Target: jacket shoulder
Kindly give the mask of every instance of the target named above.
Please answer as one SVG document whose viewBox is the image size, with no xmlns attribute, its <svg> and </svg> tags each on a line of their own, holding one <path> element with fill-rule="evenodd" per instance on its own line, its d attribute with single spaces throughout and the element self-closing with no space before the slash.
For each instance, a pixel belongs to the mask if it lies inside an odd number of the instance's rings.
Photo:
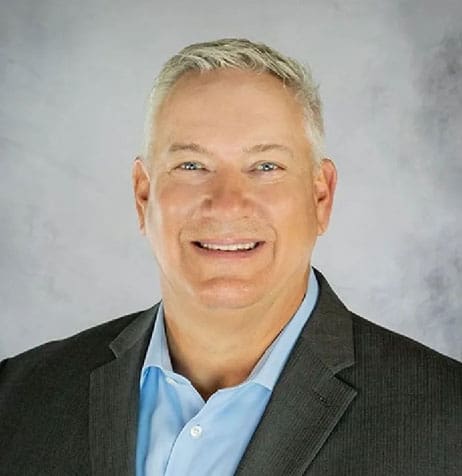
<svg viewBox="0 0 462 476">
<path fill-rule="evenodd" d="M 153 308 L 149 308 L 118 317 L 103 323 L 84 330 L 67 338 L 51 341 L 21 353 L 13 357 L 6 359 L 0 363 L 0 385 L 6 381 L 17 380 L 22 380 L 32 373 L 40 369 L 46 369 L 51 373 L 57 365 L 61 370 L 66 367 L 76 369 L 88 368 L 93 369 L 114 357 L 108 345 L 128 326 L 141 314 Z"/>
<path fill-rule="evenodd" d="M 351 313 L 353 322 L 356 365 L 371 378 L 386 380 L 389 385 L 398 388 L 407 388 L 411 391 L 418 389 L 422 392 L 428 392 L 441 397 L 444 393 L 462 397 L 462 363 L 406 336 L 385 328 L 356 314 Z"/>
<path fill-rule="evenodd" d="M 386 346 L 391 346 L 400 353 L 409 353 L 418 356 L 424 356 L 430 359 L 434 359 L 448 365 L 453 365 L 457 367 L 462 366 L 462 363 L 457 360 L 447 356 L 411 338 L 392 330 L 386 328 L 361 316 L 351 312 L 355 332 L 360 338 L 364 338 L 370 344 L 377 344 L 381 343 Z"/>
</svg>

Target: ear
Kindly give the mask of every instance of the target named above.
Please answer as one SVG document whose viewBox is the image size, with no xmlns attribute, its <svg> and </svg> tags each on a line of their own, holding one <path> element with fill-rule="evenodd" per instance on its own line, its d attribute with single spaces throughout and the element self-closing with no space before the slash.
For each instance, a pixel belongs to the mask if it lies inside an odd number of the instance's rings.
<svg viewBox="0 0 462 476">
<path fill-rule="evenodd" d="M 327 229 L 332 209 L 334 196 L 337 180 L 337 173 L 336 168 L 332 160 L 324 158 L 318 166 L 314 166 L 313 171 L 313 196 L 316 209 L 317 223 L 317 232 L 318 236 L 322 235 Z"/>
<path fill-rule="evenodd" d="M 137 215 L 138 215 L 139 229 L 144 236 L 146 230 L 145 229 L 147 207 L 150 188 L 150 177 L 147 169 L 143 161 L 140 157 L 136 157 L 133 164 L 132 173 L 132 177 L 134 192 Z"/>
</svg>

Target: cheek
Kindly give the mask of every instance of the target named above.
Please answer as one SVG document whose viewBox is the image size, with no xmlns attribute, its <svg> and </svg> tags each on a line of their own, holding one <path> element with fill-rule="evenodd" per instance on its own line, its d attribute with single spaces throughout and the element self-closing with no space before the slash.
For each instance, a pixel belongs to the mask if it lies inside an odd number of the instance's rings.
<svg viewBox="0 0 462 476">
<path fill-rule="evenodd" d="M 181 185 L 170 185 L 166 186 L 160 186 L 154 191 L 153 195 L 154 199 L 150 203 L 150 210 L 149 214 L 154 228 L 157 234 L 171 239 L 178 234 L 178 230 L 184 225 L 194 208 L 193 197 L 198 195 L 193 193 L 187 186 Z"/>
<path fill-rule="evenodd" d="M 314 205 L 311 192 L 307 187 L 295 182 L 281 187 L 273 187 L 269 189 L 261 196 L 261 200 L 275 221 L 283 223 L 290 226 L 298 224 L 305 224 L 311 221 L 314 216 Z"/>
<path fill-rule="evenodd" d="M 278 191 L 274 190 L 270 197 L 267 197 L 266 208 L 271 217 L 270 219 L 275 229 L 277 236 L 277 249 L 284 254 L 295 254 L 299 253 L 303 250 L 311 247 L 316 236 L 317 228 L 317 221 L 312 196 L 305 186 L 295 186 Z"/>
</svg>

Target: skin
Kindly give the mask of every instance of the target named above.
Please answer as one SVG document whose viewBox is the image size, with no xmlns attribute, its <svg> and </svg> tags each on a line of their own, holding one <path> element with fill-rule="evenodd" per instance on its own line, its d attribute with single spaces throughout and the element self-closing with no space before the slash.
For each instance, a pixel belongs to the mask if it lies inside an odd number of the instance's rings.
<svg viewBox="0 0 462 476">
<path fill-rule="evenodd" d="M 266 73 L 260 74 L 231 69 L 202 73 L 185 73 L 176 83 L 158 110 L 153 122 L 152 141 L 147 157 L 135 159 L 132 172 L 136 206 L 141 233 L 147 236 L 159 266 L 168 344 L 174 370 L 188 378 L 206 401 L 217 389 L 236 385 L 245 380 L 261 356 L 297 310 L 306 291 L 311 256 L 317 237 L 325 232 L 329 223 L 337 177 L 335 165 L 325 157 L 318 168 L 314 166 L 311 157 L 312 148 L 306 136 L 302 107 L 276 77 Z M 256 253 L 244 259 L 223 258 L 197 248 L 193 241 L 224 241 L 226 238 L 239 241 L 263 241 Z"/>
</svg>

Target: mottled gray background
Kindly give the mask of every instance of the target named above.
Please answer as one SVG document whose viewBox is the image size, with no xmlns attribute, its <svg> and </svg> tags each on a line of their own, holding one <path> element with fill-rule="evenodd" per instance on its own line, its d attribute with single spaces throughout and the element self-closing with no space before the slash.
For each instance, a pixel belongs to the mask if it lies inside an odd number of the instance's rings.
<svg viewBox="0 0 462 476">
<path fill-rule="evenodd" d="M 1 311 L 0 358 L 126 313 L 148 307 L 160 297 L 156 266 L 147 243 L 138 233 L 131 187 L 131 162 L 141 145 L 144 105 L 153 78 L 163 62 L 185 44 L 234 35 L 263 41 L 310 64 L 320 86 L 325 106 L 328 152 L 338 166 L 339 181 L 330 231 L 318 243 L 312 263 L 322 271 L 349 308 L 374 321 L 412 337 L 444 353 L 462 359 L 461 218 L 462 181 L 462 1 L 370 1 L 178 1 L 80 0 L 74 3 L 55 0 L 0 0 L 0 299 Z"/>
</svg>

